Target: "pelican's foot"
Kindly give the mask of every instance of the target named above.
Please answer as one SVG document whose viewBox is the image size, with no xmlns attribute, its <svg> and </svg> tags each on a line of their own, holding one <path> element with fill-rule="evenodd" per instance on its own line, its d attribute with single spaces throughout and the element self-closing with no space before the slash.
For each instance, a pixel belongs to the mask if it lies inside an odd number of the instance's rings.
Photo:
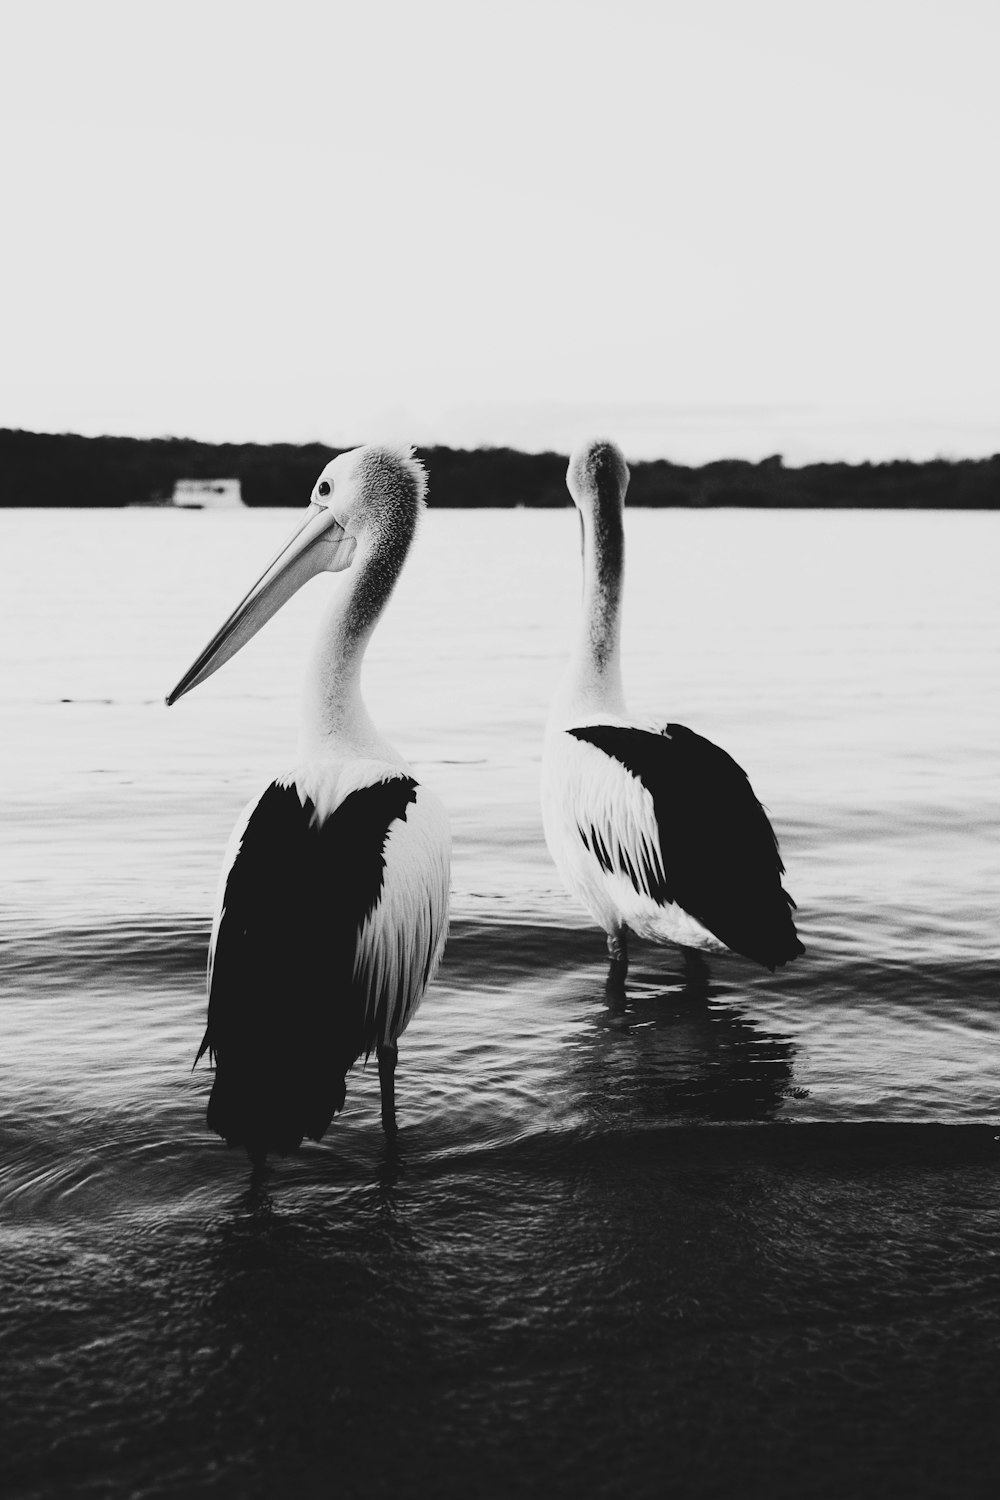
<svg viewBox="0 0 1000 1500">
<path fill-rule="evenodd" d="M 389 1195 L 399 1180 L 403 1166 L 403 1155 L 400 1147 L 398 1133 L 386 1133 L 384 1148 L 378 1172 L 379 1185 L 383 1192 Z"/>
<path fill-rule="evenodd" d="M 707 990 L 710 978 L 710 968 L 706 959 L 699 950 L 682 946 L 683 972 L 686 986 L 693 989 Z"/>
<path fill-rule="evenodd" d="M 631 1028 L 627 1010 L 627 999 L 623 984 L 620 988 L 613 988 L 609 978 L 605 991 L 607 1010 L 599 1017 L 598 1024 L 609 1030 L 620 1032 L 628 1032 Z"/>
<path fill-rule="evenodd" d="M 619 960 L 612 959 L 609 964 L 605 985 L 605 996 L 610 1008 L 624 1009 L 626 1001 L 626 990 L 627 964 Z"/>
<path fill-rule="evenodd" d="M 265 1152 L 251 1154 L 251 1170 L 245 1202 L 248 1212 L 256 1216 L 269 1214 L 273 1207 L 273 1201 L 267 1189 L 267 1183 L 270 1175 Z"/>
</svg>

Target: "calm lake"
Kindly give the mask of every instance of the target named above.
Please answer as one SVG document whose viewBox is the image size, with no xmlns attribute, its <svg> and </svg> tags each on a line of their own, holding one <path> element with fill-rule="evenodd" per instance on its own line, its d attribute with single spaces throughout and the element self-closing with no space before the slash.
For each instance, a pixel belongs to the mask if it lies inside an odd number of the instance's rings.
<svg viewBox="0 0 1000 1500">
<path fill-rule="evenodd" d="M 291 529 L 295 512 L 1 511 L 3 985 L 0 1059 L 0 1380 L 8 1495 L 659 1494 L 841 1494 L 908 1474 L 918 1493 L 961 1493 L 996 1455 L 1000 1098 L 1000 755 L 1000 513 L 628 511 L 623 671 L 632 710 L 712 737 L 744 766 L 777 831 L 807 955 L 774 977 L 737 958 L 713 958 L 709 995 L 687 991 L 672 953 L 636 943 L 626 1030 L 607 1024 L 603 937 L 563 892 L 543 844 L 536 790 L 546 706 L 568 650 L 580 592 L 577 518 L 566 511 L 430 512 L 368 655 L 365 696 L 376 723 L 449 807 L 454 833 L 452 936 L 442 969 L 399 1049 L 397 1154 L 381 1138 L 375 1066 L 350 1075 L 346 1110 L 323 1142 L 271 1167 L 264 1193 L 250 1193 L 246 1162 L 203 1128 L 210 1074 L 191 1067 L 204 1027 L 204 964 L 220 859 L 240 807 L 294 757 L 300 663 L 333 581 L 313 581 L 236 660 L 170 711 L 162 699 Z"/>
</svg>

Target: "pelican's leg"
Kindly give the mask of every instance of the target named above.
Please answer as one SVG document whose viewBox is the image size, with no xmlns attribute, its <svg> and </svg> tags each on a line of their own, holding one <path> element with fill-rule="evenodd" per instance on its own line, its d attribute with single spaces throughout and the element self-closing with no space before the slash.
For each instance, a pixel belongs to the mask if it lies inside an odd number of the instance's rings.
<svg viewBox="0 0 1000 1500">
<path fill-rule="evenodd" d="M 619 928 L 609 933 L 607 937 L 607 946 L 610 962 L 614 964 L 620 964 L 623 972 L 627 972 L 628 964 L 627 937 L 628 929 L 623 923 Z"/>
<path fill-rule="evenodd" d="M 383 1128 L 388 1137 L 394 1136 L 397 1130 L 395 1110 L 394 1076 L 398 1053 L 397 1044 L 386 1042 L 377 1046 L 377 1055 L 381 1097 L 381 1112 Z"/>
<path fill-rule="evenodd" d="M 626 975 L 628 970 L 627 928 L 623 923 L 619 928 L 609 933 L 607 939 L 607 946 L 609 958 L 609 967 L 606 985 L 606 992 L 609 997 L 615 997 L 623 1000 Z"/>
</svg>

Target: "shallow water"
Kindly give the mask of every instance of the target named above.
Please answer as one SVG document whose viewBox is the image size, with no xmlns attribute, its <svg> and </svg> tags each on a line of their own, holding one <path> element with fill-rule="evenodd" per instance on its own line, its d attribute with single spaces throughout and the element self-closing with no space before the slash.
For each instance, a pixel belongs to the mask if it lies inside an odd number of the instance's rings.
<svg viewBox="0 0 1000 1500">
<path fill-rule="evenodd" d="M 998 514 L 630 512 L 624 672 L 633 710 L 683 722 L 719 741 L 744 765 L 776 825 L 808 955 L 775 977 L 733 957 L 713 960 L 710 987 L 689 986 L 669 953 L 638 945 L 624 1025 L 605 1005 L 603 939 L 563 894 L 542 843 L 537 798 L 541 724 L 567 649 L 578 592 L 577 522 L 569 511 L 431 512 L 366 664 L 366 695 L 375 720 L 449 806 L 455 839 L 452 940 L 441 972 L 400 1048 L 398 1153 L 383 1145 L 374 1068 L 351 1075 L 346 1111 L 327 1135 L 251 1189 L 245 1166 L 202 1126 L 210 1075 L 190 1067 L 204 1027 L 204 955 L 220 858 L 240 806 L 294 754 L 298 661 L 332 581 L 314 582 L 232 664 L 169 712 L 161 700 L 291 526 L 290 513 L 2 512 L 4 1048 L 0 1060 L 0 1213 L 5 1311 L 0 1391 L 12 1411 L 12 1493 L 235 1493 L 328 1493 L 452 1493 L 660 1491 L 668 1470 L 692 1493 L 732 1492 L 734 1468 L 786 1493 L 843 1493 L 842 1421 L 866 1433 L 870 1474 L 936 1475 L 927 1446 L 947 1414 L 972 1469 L 990 1441 L 978 1423 L 976 1350 L 996 1331 L 996 1141 L 1000 848 Z M 877 1405 L 887 1363 L 900 1382 L 895 1422 Z M 932 1421 L 923 1400 L 946 1375 L 951 1396 Z M 803 1479 L 802 1438 L 830 1463 Z M 733 1435 L 727 1458 L 710 1437 L 719 1410 Z"/>
</svg>

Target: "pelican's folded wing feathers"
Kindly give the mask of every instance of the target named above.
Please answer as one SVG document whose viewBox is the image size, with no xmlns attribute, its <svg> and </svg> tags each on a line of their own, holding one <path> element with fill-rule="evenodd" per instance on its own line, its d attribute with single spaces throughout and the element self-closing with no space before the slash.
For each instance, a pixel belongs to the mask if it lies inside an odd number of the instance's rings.
<svg viewBox="0 0 1000 1500">
<path fill-rule="evenodd" d="M 660 904 L 675 902 L 728 946 L 772 969 L 803 953 L 790 915 L 794 902 L 781 886 L 783 866 L 773 829 L 742 768 L 724 750 L 680 724 L 668 724 L 662 733 L 622 726 L 597 724 L 568 730 L 577 739 L 592 745 L 617 762 L 644 788 L 651 800 L 656 829 L 654 860 L 648 828 L 631 855 L 609 825 L 580 830 L 605 869 L 615 869 Z"/>
<path fill-rule="evenodd" d="M 386 968 L 377 955 L 364 965 L 363 936 L 378 930 L 377 914 L 387 895 L 386 848 L 417 800 L 418 786 L 410 776 L 397 775 L 351 792 L 325 821 L 319 821 L 314 804 L 291 784 L 271 783 L 243 822 L 225 882 L 211 959 L 208 1025 L 202 1049 L 209 1048 L 217 1064 L 208 1124 L 232 1144 L 246 1144 L 251 1151 L 293 1150 L 305 1135 L 319 1139 L 344 1101 L 344 1076 L 356 1058 L 376 1047 L 386 1023 L 387 989 L 377 981 Z M 444 912 L 435 911 L 436 922 L 426 921 L 418 932 L 428 951 L 421 959 L 421 974 L 428 974 L 443 944 Z M 411 987 L 396 1000 L 411 1012 L 421 995 Z"/>
</svg>

